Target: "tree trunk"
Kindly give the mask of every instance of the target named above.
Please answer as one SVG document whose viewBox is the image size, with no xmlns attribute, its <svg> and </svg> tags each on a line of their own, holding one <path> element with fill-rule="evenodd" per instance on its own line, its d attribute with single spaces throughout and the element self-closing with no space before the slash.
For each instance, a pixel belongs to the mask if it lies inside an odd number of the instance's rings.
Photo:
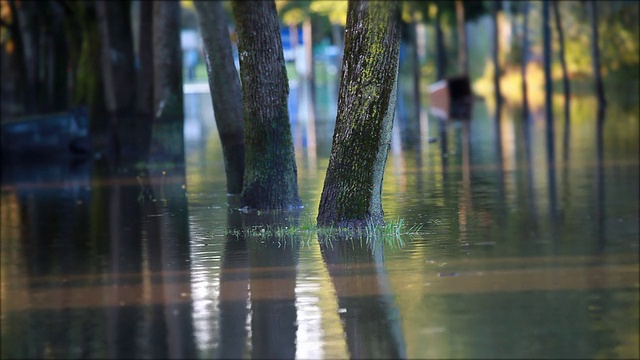
<svg viewBox="0 0 640 360">
<path fill-rule="evenodd" d="M 81 41 L 78 65 L 75 71 L 73 94 L 73 103 L 78 106 L 83 105 L 88 106 L 89 112 L 90 126 L 89 126 L 94 149 L 100 149 L 105 145 L 102 140 L 102 134 L 106 133 L 106 129 L 107 121 L 105 121 L 106 105 L 103 93 L 100 59 L 100 37 L 98 31 L 98 27 L 95 10 L 95 1 L 70 2 L 70 5 L 74 7 L 75 19 L 80 25 L 81 31 Z"/>
<path fill-rule="evenodd" d="M 441 1 L 436 1 L 436 17 L 435 21 L 436 35 L 436 64 L 437 80 L 443 80 L 446 76 L 446 64 L 447 60 L 446 51 L 443 32 L 441 24 L 442 12 L 441 8 L 442 4 Z"/>
<path fill-rule="evenodd" d="M 528 33 L 529 7 L 529 2 L 530 1 L 526 0 L 521 3 L 523 15 L 523 25 L 522 32 L 523 30 L 522 47 L 522 64 L 521 68 L 522 84 L 522 94 L 523 116 L 525 120 L 529 117 L 527 79 L 528 51 L 529 44 Z"/>
<path fill-rule="evenodd" d="M 151 141 L 151 156 L 171 162 L 184 162 L 184 137 L 183 133 L 184 121 L 182 70 L 182 56 L 180 34 L 180 3 L 176 1 L 159 1 L 153 3 L 153 44 L 154 66 L 154 107 L 155 119 Z"/>
<path fill-rule="evenodd" d="M 383 212 L 381 198 L 384 168 L 389 150 L 396 100 L 400 36 L 400 10 L 398 2 L 374 2 L 350 0 L 348 6 L 344 56 L 338 105 L 338 110 L 333 139 L 331 154 L 321 197 L 317 221 L 320 226 L 334 225 L 352 227 L 363 227 L 368 222 L 383 224 Z"/>
<path fill-rule="evenodd" d="M 130 6 L 129 1 L 116 2 L 96 1 L 96 9 L 102 48 L 102 71 L 105 97 L 108 111 L 113 114 L 118 114 L 130 112 L 135 108 L 135 101 L 136 89 L 131 83 L 135 78 L 132 29 L 131 29 Z"/>
<path fill-rule="evenodd" d="M 206 62 L 211 96 L 214 110 L 216 123 L 222 146 L 227 180 L 227 192 L 231 194 L 240 194 L 242 190 L 244 171 L 244 130 L 241 87 L 232 54 L 232 48 L 223 7 L 221 2 L 197 1 L 194 3 L 198 16 L 199 24 L 204 44 Z"/>
<path fill-rule="evenodd" d="M 418 52 L 418 42 L 417 25 L 418 21 L 414 19 L 411 24 L 411 42 L 413 74 L 413 93 L 414 101 L 413 116 L 416 122 L 418 122 L 420 118 L 421 98 L 421 78 L 420 55 Z"/>
<path fill-rule="evenodd" d="M 457 24 L 458 42 L 458 53 L 459 75 L 468 75 L 468 58 L 467 51 L 466 28 L 465 19 L 464 4 L 462 0 L 456 0 L 455 4 Z"/>
<path fill-rule="evenodd" d="M 542 9 L 543 55 L 543 63 L 545 83 L 545 116 L 547 120 L 547 124 L 551 123 L 553 115 L 552 110 L 552 90 L 551 67 L 551 36 L 549 22 L 549 0 L 543 0 Z"/>
<path fill-rule="evenodd" d="M 493 53 L 492 53 L 494 68 L 494 89 L 496 101 L 496 108 L 499 109 L 502 102 L 502 98 L 500 86 L 500 73 L 499 50 L 499 31 L 498 14 L 501 4 L 501 0 L 493 0 L 493 9 L 492 13 L 494 26 L 493 29 Z"/>
<path fill-rule="evenodd" d="M 559 10 L 559 0 L 553 0 L 552 4 L 554 13 L 556 29 L 558 33 L 559 47 L 559 56 L 562 68 L 563 78 L 563 83 L 565 103 L 564 105 L 565 119 L 569 119 L 570 106 L 570 85 L 569 81 L 566 61 L 565 56 L 565 49 L 563 29 L 562 27 Z"/>
<path fill-rule="evenodd" d="M 232 7 L 237 28 L 243 101 L 245 126 L 245 170 L 240 205 L 256 209 L 274 209 L 297 208 L 302 205 L 298 193 L 297 172 L 287 104 L 289 88 L 275 3 L 271 1 L 232 1 Z"/>
<path fill-rule="evenodd" d="M 597 5 L 595 0 L 590 0 L 589 4 L 590 24 L 592 32 L 592 59 L 596 93 L 599 106 L 603 108 L 606 103 L 600 65 L 599 40 L 597 13 Z"/>
<path fill-rule="evenodd" d="M 139 114 L 154 114 L 153 81 L 154 77 L 153 72 L 154 63 L 153 56 L 153 2 L 149 1 L 139 1 L 140 11 L 139 10 L 140 19 L 138 57 L 139 62 L 138 81 L 137 108 Z"/>
</svg>

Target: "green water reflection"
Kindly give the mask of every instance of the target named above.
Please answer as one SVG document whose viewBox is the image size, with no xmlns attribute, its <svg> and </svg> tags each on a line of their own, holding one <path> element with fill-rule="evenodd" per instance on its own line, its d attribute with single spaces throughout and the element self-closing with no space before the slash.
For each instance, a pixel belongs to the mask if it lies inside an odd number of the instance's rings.
<svg viewBox="0 0 640 360">
<path fill-rule="evenodd" d="M 424 225 L 419 233 L 405 239 L 404 247 L 376 247 L 337 241 L 331 248 L 312 239 L 283 239 L 228 235 L 243 226 L 277 222 L 304 222 L 315 218 L 330 149 L 332 122 L 319 118 L 312 132 L 303 120 L 293 124 L 301 195 L 305 206 L 300 213 L 274 219 L 268 214 L 254 218 L 228 210 L 221 150 L 206 95 L 188 100 L 200 112 L 204 132 L 188 140 L 185 166 L 168 169 L 150 167 L 147 174 L 138 173 L 138 168 L 112 169 L 99 163 L 2 170 L 2 358 L 60 357 L 67 358 L 191 357 L 208 358 L 266 357 L 287 358 L 407 357 L 412 358 L 638 358 L 638 278 L 640 145 L 638 110 L 609 106 L 603 123 L 596 120 L 596 104 L 589 98 L 573 99 L 570 124 L 565 124 L 561 107 L 557 107 L 553 157 L 549 157 L 544 116 L 536 112 L 525 122 L 517 109 L 503 109 L 499 121 L 483 101 L 474 102 L 472 119 L 467 122 L 441 120 L 429 114 L 419 121 L 398 115 L 385 174 L 383 200 L 386 219 Z"/>
</svg>

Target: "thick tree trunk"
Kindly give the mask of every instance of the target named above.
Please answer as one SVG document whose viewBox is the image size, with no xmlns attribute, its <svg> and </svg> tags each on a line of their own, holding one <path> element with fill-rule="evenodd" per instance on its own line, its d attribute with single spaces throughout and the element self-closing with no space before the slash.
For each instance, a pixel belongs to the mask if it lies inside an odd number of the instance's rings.
<svg viewBox="0 0 640 360">
<path fill-rule="evenodd" d="M 200 30 L 204 42 L 205 54 L 210 90 L 215 116 L 216 123 L 222 146 L 227 180 L 227 192 L 231 194 L 240 194 L 242 190 L 244 171 L 244 130 L 241 87 L 232 54 L 232 48 L 223 7 L 221 2 L 197 1 L 194 4 L 198 15 Z"/>
<path fill-rule="evenodd" d="M 349 1 L 345 37 L 345 50 L 342 69 L 342 81 L 338 102 L 338 110 L 333 139 L 331 154 L 321 197 L 317 221 L 320 226 L 333 225 L 352 227 L 363 227 L 367 222 L 383 223 L 383 211 L 381 201 L 383 174 L 389 149 L 396 99 L 400 35 L 399 3 L 392 2 Z"/>
<path fill-rule="evenodd" d="M 501 0 L 493 0 L 493 7 L 492 12 L 494 28 L 493 26 L 493 50 L 492 54 L 494 67 L 494 89 L 496 101 L 496 108 L 499 109 L 502 102 L 502 96 L 500 86 L 500 73 L 499 50 L 499 24 L 498 13 L 501 6 Z"/>
<path fill-rule="evenodd" d="M 458 55 L 459 75 L 468 75 L 468 64 L 466 30 L 464 4 L 462 0 L 456 0 L 455 4 L 457 25 L 458 41 Z"/>
<path fill-rule="evenodd" d="M 184 121 L 182 69 L 182 56 L 180 34 L 180 3 L 176 1 L 159 1 L 153 3 L 153 31 L 154 77 L 154 105 L 155 119 L 151 141 L 151 156 L 173 162 L 184 162 Z"/>
<path fill-rule="evenodd" d="M 570 109 L 570 85 L 568 75 L 567 65 L 565 57 L 565 52 L 564 35 L 561 21 L 560 17 L 558 0 L 553 0 L 552 4 L 554 13 L 555 23 L 556 29 L 558 33 L 559 47 L 559 56 L 562 68 L 564 93 L 565 103 L 564 105 L 565 119 L 569 119 Z"/>
<path fill-rule="evenodd" d="M 602 78 L 600 67 L 599 37 L 598 31 L 597 8 L 597 4 L 595 0 L 590 0 L 589 3 L 590 24 L 592 32 L 592 59 L 596 93 L 598 101 L 600 107 L 604 107 L 606 103 Z"/>
<path fill-rule="evenodd" d="M 446 67 L 447 63 L 446 48 L 444 42 L 444 37 L 442 28 L 441 24 L 442 12 L 442 5 L 441 1 L 436 1 L 436 17 L 435 21 L 436 35 L 436 64 L 437 80 L 443 80 L 446 76 Z"/>
<path fill-rule="evenodd" d="M 271 1 L 246 1 L 241 0 L 231 2 L 237 28 L 245 126 L 245 170 L 240 204 L 249 208 L 262 209 L 276 209 L 297 208 L 302 205 L 298 193 L 297 172 L 287 104 L 289 88 L 275 3 Z"/>
</svg>

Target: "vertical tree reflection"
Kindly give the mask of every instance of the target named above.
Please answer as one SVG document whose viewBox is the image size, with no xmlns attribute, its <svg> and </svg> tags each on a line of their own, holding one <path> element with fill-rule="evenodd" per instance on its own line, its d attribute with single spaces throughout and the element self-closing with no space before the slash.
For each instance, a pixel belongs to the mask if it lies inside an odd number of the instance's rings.
<svg viewBox="0 0 640 360">
<path fill-rule="evenodd" d="M 267 359 L 273 358 L 282 359 L 295 359 L 296 347 L 297 315 L 295 303 L 296 268 L 298 260 L 299 242 L 296 236 L 284 238 L 265 232 L 265 236 L 252 236 L 248 244 L 250 267 L 251 335 L 251 357 Z M 288 212 L 271 212 L 259 215 L 251 212 L 244 217 L 244 228 L 261 229 L 272 226 L 291 226 L 297 224 L 299 216 L 299 210 Z"/>
<path fill-rule="evenodd" d="M 398 359 L 407 357 L 400 316 L 383 262 L 383 247 L 382 240 L 375 240 L 369 244 L 364 239 L 326 238 L 321 237 L 320 246 L 324 262 L 331 277 L 338 299 L 340 317 L 342 321 L 348 347 L 351 358 L 389 358 Z"/>
<path fill-rule="evenodd" d="M 219 324 L 219 344 L 215 358 L 226 359 L 238 359 L 244 356 L 247 333 L 246 321 L 248 316 L 249 284 L 249 254 L 246 240 L 244 235 L 241 231 L 242 227 L 242 219 L 239 211 L 230 210 L 227 215 L 227 223 L 228 233 L 225 244 L 220 275 L 219 309 L 220 313 Z"/>
</svg>

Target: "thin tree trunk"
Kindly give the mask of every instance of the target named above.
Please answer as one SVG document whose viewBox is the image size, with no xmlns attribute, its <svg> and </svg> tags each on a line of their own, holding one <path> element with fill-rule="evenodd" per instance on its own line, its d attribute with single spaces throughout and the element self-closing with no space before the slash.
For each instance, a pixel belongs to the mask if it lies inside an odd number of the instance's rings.
<svg viewBox="0 0 640 360">
<path fill-rule="evenodd" d="M 446 64 L 447 60 L 446 51 L 443 32 L 441 24 L 442 12 L 441 8 L 442 4 L 441 1 L 436 1 L 436 17 L 435 21 L 436 35 L 436 64 L 437 80 L 443 80 L 446 76 Z"/>
<path fill-rule="evenodd" d="M 140 11 L 139 10 L 140 19 L 138 56 L 140 67 L 138 73 L 138 80 L 137 109 L 140 114 L 154 114 L 153 81 L 154 77 L 153 70 L 153 1 L 139 1 Z"/>
<path fill-rule="evenodd" d="M 289 90 L 276 7 L 274 1 L 245 1 L 240 0 L 231 2 L 237 30 L 245 126 L 245 169 L 241 199 L 241 206 L 257 209 L 283 209 L 300 207 L 301 203 L 298 193 L 297 172 L 287 104 Z"/>
<path fill-rule="evenodd" d="M 462 0 L 456 0 L 455 4 L 457 25 L 458 41 L 458 55 L 459 75 L 468 75 L 468 64 L 467 43 L 466 30 L 465 17 L 464 4 Z"/>
<path fill-rule="evenodd" d="M 133 40 L 130 17 L 130 5 L 129 1 L 116 2 L 96 1 L 96 9 L 102 46 L 102 70 L 107 108 L 113 114 L 119 114 L 133 111 L 135 104 L 136 88 L 130 84 L 135 78 L 133 46 Z"/>
<path fill-rule="evenodd" d="M 554 13 L 555 23 L 556 29 L 558 33 L 559 47 L 559 56 L 562 68 L 563 78 L 563 85 L 565 102 L 564 104 L 565 120 L 569 119 L 570 111 L 570 82 L 569 82 L 567 66 L 565 56 L 565 50 L 564 37 L 562 25 L 560 17 L 559 8 L 559 0 L 553 0 L 552 3 Z"/>
<path fill-rule="evenodd" d="M 602 78 L 600 67 L 599 37 L 598 30 L 597 5 L 596 0 L 589 0 L 589 6 L 590 22 L 592 33 L 592 59 L 596 93 L 599 105 L 603 108 L 606 103 Z"/>
<path fill-rule="evenodd" d="M 154 67 L 153 71 L 154 77 L 154 103 L 155 121 L 153 129 L 151 144 L 151 156 L 155 158 L 161 158 L 169 162 L 184 163 L 184 137 L 183 133 L 184 123 L 184 104 L 182 73 L 182 56 L 180 34 L 180 3 L 176 1 L 159 1 L 153 3 L 153 45 Z"/>
<path fill-rule="evenodd" d="M 307 150 L 313 159 L 314 158 L 316 147 L 315 135 L 316 107 L 316 93 L 315 70 L 313 48 L 313 24 L 309 15 L 303 22 L 303 39 L 305 50 L 305 58 L 307 62 L 305 67 L 307 70 L 307 78 L 309 93 L 309 103 L 306 127 L 307 133 Z"/>
<path fill-rule="evenodd" d="M 523 30 L 522 47 L 521 71 L 522 83 L 522 94 L 523 116 L 526 121 L 529 115 L 528 99 L 527 70 L 528 61 L 529 43 L 529 29 L 528 25 L 529 15 L 529 0 L 525 0 L 521 3 L 523 15 L 523 25 L 522 32 Z"/>
<path fill-rule="evenodd" d="M 493 55 L 494 73 L 494 89 L 496 101 L 496 108 L 499 109 L 502 102 L 502 96 L 500 86 L 500 74 L 499 51 L 499 33 L 498 14 L 501 4 L 501 0 L 493 0 L 493 9 L 492 13 L 494 26 L 493 29 L 493 50 L 492 57 Z"/>
<path fill-rule="evenodd" d="M 543 55 L 543 63 L 545 83 L 545 116 L 549 125 L 552 121 L 553 116 L 552 109 L 552 90 L 551 67 L 551 36 L 549 22 L 549 0 L 543 0 L 542 9 Z"/>
<path fill-rule="evenodd" d="M 223 7 L 221 2 L 207 1 L 196 1 L 194 3 L 198 16 L 200 29 L 204 43 L 205 56 L 211 96 L 214 110 L 216 123 L 222 146 L 227 180 L 227 193 L 232 194 L 240 194 L 242 190 L 244 171 L 244 127 L 242 110 L 242 92 L 240 83 L 233 59 L 232 48 Z"/>
<path fill-rule="evenodd" d="M 411 23 L 411 48 L 413 72 L 413 88 L 414 102 L 413 115 L 416 123 L 420 120 L 421 97 L 421 71 L 419 55 L 418 50 L 418 44 L 417 37 L 418 39 L 417 28 L 417 20 L 413 19 L 415 20 Z"/>
<path fill-rule="evenodd" d="M 338 110 L 333 139 L 331 154 L 321 197 L 317 221 L 319 225 L 334 225 L 352 227 L 363 227 L 368 222 L 383 223 L 383 212 L 381 200 L 383 174 L 389 149 L 396 100 L 400 35 L 400 10 L 398 2 L 374 2 L 349 0 L 345 40 L 345 50 L 338 103 Z"/>
</svg>

